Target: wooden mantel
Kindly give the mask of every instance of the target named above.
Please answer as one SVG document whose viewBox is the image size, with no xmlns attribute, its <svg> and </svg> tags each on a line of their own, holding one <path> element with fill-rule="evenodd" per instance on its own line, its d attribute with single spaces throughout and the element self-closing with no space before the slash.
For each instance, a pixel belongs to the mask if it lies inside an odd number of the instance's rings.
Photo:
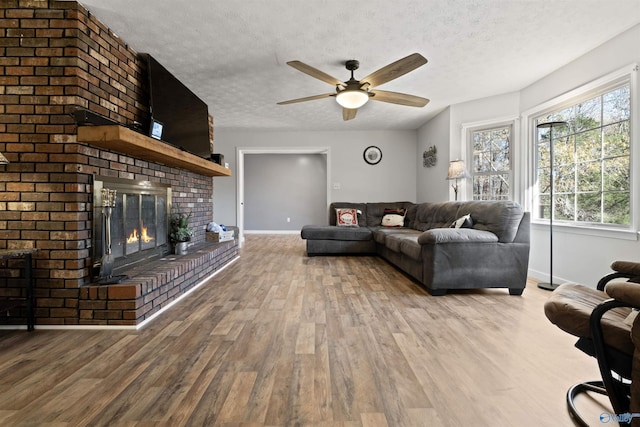
<svg viewBox="0 0 640 427">
<path fill-rule="evenodd" d="M 122 126 L 114 125 L 106 126 L 82 126 L 78 127 L 77 141 L 101 148 L 111 150 L 146 160 L 184 169 L 206 176 L 231 176 L 231 170 L 218 164 L 195 155 Z"/>
</svg>

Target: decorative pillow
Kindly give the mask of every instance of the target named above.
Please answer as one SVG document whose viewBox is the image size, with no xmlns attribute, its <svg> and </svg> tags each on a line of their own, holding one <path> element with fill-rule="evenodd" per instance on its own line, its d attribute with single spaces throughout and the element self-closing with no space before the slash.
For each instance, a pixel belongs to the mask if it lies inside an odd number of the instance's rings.
<svg viewBox="0 0 640 427">
<path fill-rule="evenodd" d="M 351 208 L 336 208 L 336 225 L 339 226 L 354 227 L 358 227 L 357 209 Z"/>
<path fill-rule="evenodd" d="M 385 208 L 384 213 L 381 224 L 384 227 L 404 227 L 404 220 L 406 212 L 406 209 L 400 208 L 397 209 Z"/>
<path fill-rule="evenodd" d="M 457 219 L 451 224 L 450 228 L 472 228 L 473 224 L 473 221 L 469 213 Z"/>
</svg>

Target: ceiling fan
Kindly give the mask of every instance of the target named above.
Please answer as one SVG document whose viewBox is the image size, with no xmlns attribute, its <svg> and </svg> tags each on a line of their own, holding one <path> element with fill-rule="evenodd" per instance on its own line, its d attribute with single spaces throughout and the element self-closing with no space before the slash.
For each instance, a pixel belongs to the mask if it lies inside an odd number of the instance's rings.
<svg viewBox="0 0 640 427">
<path fill-rule="evenodd" d="M 373 89 L 378 86 L 395 79 L 427 63 L 427 59 L 416 52 L 406 57 L 385 66 L 360 80 L 355 80 L 353 73 L 359 68 L 359 60 L 349 60 L 345 62 L 346 69 L 352 72 L 349 81 L 343 82 L 332 76 L 299 61 L 293 61 L 287 62 L 288 65 L 306 74 L 335 86 L 337 92 L 312 96 L 279 102 L 276 104 L 283 105 L 331 97 L 336 97 L 336 101 L 343 107 L 343 119 L 346 121 L 356 118 L 357 109 L 365 104 L 369 99 L 402 105 L 417 107 L 424 107 L 430 100 L 418 96 L 401 93 Z"/>
</svg>

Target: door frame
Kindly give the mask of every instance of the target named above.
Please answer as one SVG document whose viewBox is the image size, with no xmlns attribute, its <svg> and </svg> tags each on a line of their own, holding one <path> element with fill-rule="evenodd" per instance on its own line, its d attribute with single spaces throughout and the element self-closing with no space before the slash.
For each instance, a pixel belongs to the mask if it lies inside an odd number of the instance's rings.
<svg viewBox="0 0 640 427">
<path fill-rule="evenodd" d="M 245 193 L 244 158 L 245 154 L 320 154 L 324 156 L 326 167 L 326 196 L 327 194 L 326 206 L 327 210 L 330 203 L 331 163 L 330 147 L 236 147 L 237 171 L 237 192 L 236 221 L 239 231 L 239 246 L 242 246 L 244 239 L 244 197 Z"/>
</svg>

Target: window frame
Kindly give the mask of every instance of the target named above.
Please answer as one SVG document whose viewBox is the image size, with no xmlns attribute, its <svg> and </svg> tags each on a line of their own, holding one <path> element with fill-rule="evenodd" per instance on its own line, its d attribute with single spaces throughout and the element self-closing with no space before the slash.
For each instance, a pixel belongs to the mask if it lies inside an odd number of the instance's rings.
<svg viewBox="0 0 640 427">
<path fill-rule="evenodd" d="M 472 172 L 473 164 L 473 142 L 472 138 L 473 132 L 509 126 L 511 127 L 510 154 L 511 169 L 509 178 L 511 181 L 509 192 L 510 200 L 517 202 L 524 207 L 524 199 L 522 174 L 516 172 L 522 169 L 523 160 L 519 142 L 521 137 L 520 120 L 518 116 L 507 116 L 492 119 L 469 123 L 463 123 L 461 126 L 461 135 L 460 139 L 462 148 L 462 158 L 465 162 L 469 175 L 473 176 Z M 473 200 L 473 180 L 470 178 L 462 181 L 460 186 L 464 189 L 463 200 Z"/>
<path fill-rule="evenodd" d="M 538 197 L 536 140 L 537 134 L 535 123 L 539 117 L 560 110 L 587 100 L 628 83 L 630 90 L 630 151 L 629 155 L 630 167 L 630 218 L 629 225 L 608 224 L 573 221 L 554 221 L 552 225 L 577 234 L 592 235 L 633 240 L 638 240 L 640 197 L 637 193 L 640 188 L 635 182 L 640 178 L 640 173 L 637 169 L 640 164 L 640 151 L 638 147 L 640 138 L 638 112 L 638 64 L 632 64 L 574 89 L 554 98 L 527 111 L 522 114 L 523 136 L 526 145 L 527 157 L 527 167 L 525 191 L 525 208 L 532 212 L 538 208 Z M 532 215 L 532 225 L 549 225 L 549 219 Z"/>
<path fill-rule="evenodd" d="M 515 157 L 514 153 L 515 149 L 515 120 L 509 120 L 480 124 L 482 125 L 469 126 L 465 127 L 465 142 L 468 161 L 467 168 L 470 176 L 468 185 L 470 200 L 474 200 L 474 191 L 473 180 L 474 176 L 490 176 L 499 174 L 497 173 L 476 173 L 474 170 L 474 149 L 473 134 L 476 132 L 481 132 L 495 130 L 505 128 L 509 128 L 509 168 L 508 172 L 509 180 L 509 191 L 507 200 L 514 200 L 516 189 L 514 181 L 515 177 L 514 168 Z M 500 199 L 486 199 L 489 200 L 502 200 Z"/>
</svg>

